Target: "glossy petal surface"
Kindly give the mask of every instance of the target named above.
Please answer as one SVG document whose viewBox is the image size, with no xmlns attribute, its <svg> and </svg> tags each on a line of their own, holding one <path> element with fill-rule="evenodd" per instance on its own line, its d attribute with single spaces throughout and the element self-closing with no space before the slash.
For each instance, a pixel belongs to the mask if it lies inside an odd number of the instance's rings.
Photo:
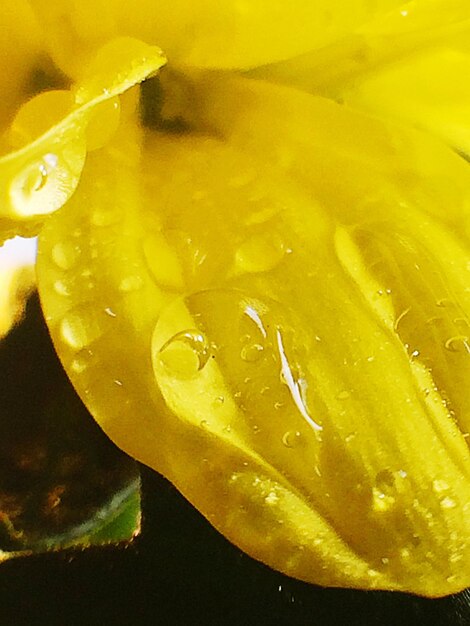
<svg viewBox="0 0 470 626">
<path fill-rule="evenodd" d="M 49 220 L 40 236 L 39 280 L 41 297 L 55 345 L 74 384 L 103 429 L 129 453 L 165 474 L 226 536 L 255 557 L 291 575 L 319 584 L 406 590 L 430 596 L 446 595 L 469 585 L 470 475 L 468 392 L 469 250 L 461 226 L 470 186 L 468 169 L 457 156 L 419 133 L 401 131 L 318 98 L 256 82 L 199 75 L 185 118 L 194 130 L 189 134 L 153 134 L 142 143 L 135 128 L 123 126 L 103 155 L 90 154 L 78 191 L 67 205 Z M 456 199 L 451 212 L 443 199 L 451 187 Z"/>
<path fill-rule="evenodd" d="M 290 6 L 279 0 L 199 0 L 191 2 L 184 0 L 139 0 L 138 9 L 123 0 L 79 0 L 67 0 L 55 1 L 46 12 L 40 0 L 32 0 L 38 19 L 48 34 L 48 44 L 56 61 L 68 74 L 79 76 L 81 64 L 99 43 L 113 37 L 126 35 L 136 37 L 161 46 L 173 64 L 203 67 L 230 68 L 246 68 L 286 59 L 334 41 L 346 33 L 350 33 L 376 15 L 403 3 L 396 0 L 351 0 L 347 2 L 340 0 L 298 0 Z"/>
</svg>

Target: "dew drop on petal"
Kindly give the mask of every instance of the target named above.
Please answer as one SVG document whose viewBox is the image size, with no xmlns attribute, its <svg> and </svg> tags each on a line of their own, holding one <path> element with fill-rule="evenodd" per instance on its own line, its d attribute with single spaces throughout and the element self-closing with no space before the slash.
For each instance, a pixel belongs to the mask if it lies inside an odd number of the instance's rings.
<svg viewBox="0 0 470 626">
<path fill-rule="evenodd" d="M 67 283 L 65 281 L 61 280 L 56 280 L 58 281 L 55 281 L 53 286 L 56 293 L 59 295 L 66 297 L 70 296 L 71 292 L 69 287 Z"/>
<path fill-rule="evenodd" d="M 111 208 L 101 208 L 93 211 L 90 218 L 91 222 L 94 226 L 101 227 L 105 227 L 113 225 L 117 223 L 121 220 L 121 216 L 119 212 L 115 211 Z"/>
<path fill-rule="evenodd" d="M 189 378 L 195 376 L 198 372 L 204 368 L 210 356 L 210 347 L 204 334 L 195 329 L 189 329 L 177 333 L 166 342 L 160 349 L 157 356 L 159 367 L 164 369 L 168 375 L 181 379 Z"/>
<path fill-rule="evenodd" d="M 374 485 L 372 491 L 372 506 L 375 512 L 386 512 L 395 505 L 397 493 L 396 492 L 395 478 L 393 473 L 389 470 L 385 469 L 377 473 Z"/>
<path fill-rule="evenodd" d="M 470 338 L 465 335 L 457 335 L 447 339 L 445 342 L 445 349 L 451 352 L 466 352 L 470 353 Z"/>
<path fill-rule="evenodd" d="M 137 275 L 131 275 L 122 279 L 119 284 L 119 291 L 126 293 L 136 291 L 142 288 L 143 284 L 143 280 L 141 276 Z"/>
<path fill-rule="evenodd" d="M 60 324 L 60 335 L 63 341 L 71 348 L 78 351 L 84 349 L 101 336 L 102 332 L 102 328 L 98 321 L 87 307 L 78 307 L 70 311 L 64 316 Z"/>
<path fill-rule="evenodd" d="M 9 211 L 16 217 L 26 218 L 50 214 L 62 206 L 70 197 L 77 186 L 84 163 L 86 154 L 84 141 L 78 138 L 69 144 L 61 146 L 60 152 L 49 152 L 37 157 L 32 157 L 31 162 L 27 164 L 14 176 L 9 184 Z"/>
<path fill-rule="evenodd" d="M 264 348 L 262 344 L 258 343 L 249 343 L 242 347 L 240 354 L 241 358 L 245 361 L 250 363 L 254 363 L 258 361 L 262 357 Z"/>
<path fill-rule="evenodd" d="M 290 448 L 294 448 L 298 446 L 301 441 L 301 433 L 298 431 L 286 431 L 282 438 L 282 442 L 285 447 Z"/>
<path fill-rule="evenodd" d="M 55 244 L 51 252 L 53 261 L 60 269 L 69 270 L 73 268 L 77 262 L 80 255 L 80 250 L 78 246 L 71 241 L 65 240 Z"/>
<path fill-rule="evenodd" d="M 441 508 L 446 509 L 452 509 L 456 507 L 457 503 L 453 498 L 446 496 L 440 502 L 440 504 Z"/>
</svg>

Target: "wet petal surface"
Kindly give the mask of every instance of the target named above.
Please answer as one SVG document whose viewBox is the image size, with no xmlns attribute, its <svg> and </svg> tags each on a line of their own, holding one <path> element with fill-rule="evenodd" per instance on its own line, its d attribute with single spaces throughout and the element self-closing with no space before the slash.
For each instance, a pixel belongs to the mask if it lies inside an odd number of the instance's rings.
<svg viewBox="0 0 470 626">
<path fill-rule="evenodd" d="M 468 446 L 468 394 L 461 382 L 468 364 L 465 329 L 468 321 L 468 243 L 455 228 L 468 198 L 468 171 L 454 154 L 418 133 L 400 131 L 312 96 L 251 81 L 204 79 L 197 84 L 186 121 L 202 133 L 147 135 L 144 142 L 127 128 L 110 142 L 106 159 L 91 153 L 78 191 L 67 206 L 49 220 L 40 238 L 39 280 L 42 302 L 58 352 L 76 388 L 106 432 L 128 452 L 166 475 L 225 535 L 255 557 L 291 575 L 319 584 L 406 590 L 432 596 L 448 594 L 469 585 L 470 457 Z M 451 215 L 440 201 L 429 172 L 441 173 L 440 192 L 451 186 L 462 191 Z M 447 301 L 442 323 L 431 321 L 442 300 Z"/>
</svg>

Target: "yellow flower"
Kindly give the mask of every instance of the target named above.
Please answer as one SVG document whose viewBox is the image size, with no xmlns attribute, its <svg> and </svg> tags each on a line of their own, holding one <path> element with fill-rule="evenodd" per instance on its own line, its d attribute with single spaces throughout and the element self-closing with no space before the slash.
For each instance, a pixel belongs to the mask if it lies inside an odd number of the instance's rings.
<svg viewBox="0 0 470 626">
<path fill-rule="evenodd" d="M 4 196 L 0 210 L 4 235 L 39 232 L 38 287 L 53 341 L 72 382 L 102 428 L 125 451 L 166 475 L 225 536 L 256 558 L 292 576 L 322 585 L 403 590 L 434 597 L 458 591 L 470 584 L 470 396 L 466 387 L 470 371 L 470 251 L 469 246 L 470 172 L 467 164 L 453 149 L 468 150 L 468 85 L 457 91 L 458 80 L 469 65 L 465 46 L 470 28 L 470 14 L 464 0 L 378 1 L 373 16 L 366 2 L 298 2 L 286 12 L 285 3 L 260 1 L 139 2 L 139 12 L 127 2 L 57 2 L 45 13 L 42 3 L 31 0 L 31 28 L 36 28 L 38 45 L 70 89 L 41 95 L 21 108 L 6 132 L 5 144 L 17 149 L 0 160 Z M 34 49 L 18 61 L 26 87 L 11 96 L 12 111 L 31 86 L 27 75 L 40 53 Z M 415 85 L 418 76 L 446 76 L 427 92 Z M 137 92 L 129 87 L 154 74 L 165 63 L 161 47 L 169 64 Z"/>
</svg>

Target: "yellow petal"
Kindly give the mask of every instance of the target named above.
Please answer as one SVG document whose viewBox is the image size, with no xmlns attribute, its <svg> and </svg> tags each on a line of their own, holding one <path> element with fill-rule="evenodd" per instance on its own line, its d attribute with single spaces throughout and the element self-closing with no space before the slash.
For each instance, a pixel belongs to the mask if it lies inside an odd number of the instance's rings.
<svg viewBox="0 0 470 626">
<path fill-rule="evenodd" d="M 437 216 L 446 212 L 436 199 L 428 211 L 418 206 L 416 186 L 424 199 L 434 195 L 425 176 L 432 166 L 459 187 L 469 175 L 454 154 L 415 133 L 406 133 L 299 92 L 245 80 L 208 80 L 196 84 L 187 120 L 200 132 L 178 135 L 154 134 L 141 149 L 129 126 L 103 152 L 90 155 L 77 195 L 45 225 L 40 237 L 39 279 L 41 298 L 57 350 L 78 391 L 106 432 L 126 451 L 166 475 L 228 538 L 257 558 L 293 576 L 318 584 L 405 590 L 429 596 L 447 595 L 470 584 L 470 454 L 466 439 L 468 425 L 467 390 L 460 383 L 468 368 L 465 342 L 454 334 L 454 306 L 467 324 L 470 310 L 465 290 L 468 272 L 468 247 L 448 225 L 459 214 L 456 207 L 446 226 Z M 449 297 L 443 324 L 420 328 L 435 312 L 437 296 Z M 462 202 L 468 199 L 468 186 L 462 186 Z M 414 167 L 413 155 L 423 155 Z"/>
<path fill-rule="evenodd" d="M 470 155 L 470 87 L 467 79 L 470 75 L 470 54 L 466 52 L 447 48 L 431 49 L 417 56 L 409 57 L 398 63 L 385 67 L 382 71 L 374 73 L 357 82 L 345 92 L 344 99 L 350 105 L 390 119 L 408 123 L 435 134 L 462 152 Z"/>
<path fill-rule="evenodd" d="M 355 29 L 370 18 L 370 3 L 360 0 L 323 0 L 319 1 L 299 0 L 293 6 L 279 0 L 251 0 L 242 2 L 231 0 L 168 0 L 157 2 L 153 0 L 141 0 L 134 6 L 123 0 L 68 0 L 56 1 L 45 11 L 40 0 L 30 0 L 45 31 L 55 60 L 69 74 L 79 76 L 81 63 L 100 43 L 114 36 L 130 35 L 161 46 L 172 64 L 224 68 L 247 68 L 271 62 L 283 60 L 326 44 Z M 398 4 L 397 0 L 381 0 L 374 3 L 378 13 Z"/>
<path fill-rule="evenodd" d="M 467 45 L 470 32 L 470 13 L 466 0 L 415 0 L 408 2 L 391 4 L 383 9 L 370 14 L 368 20 L 352 29 L 343 37 L 319 49 L 313 46 L 311 51 L 283 62 L 271 64 L 253 71 L 253 76 L 296 86 L 308 91 L 341 99 L 345 88 L 370 73 L 377 71 L 391 63 L 399 63 L 409 55 L 413 55 L 422 50 L 439 46 Z"/>
<path fill-rule="evenodd" d="M 72 195 L 78 183 L 85 160 L 88 142 L 91 138 L 92 148 L 96 148 L 96 129 L 92 137 L 87 136 L 87 128 L 90 122 L 96 123 L 96 115 L 101 116 L 101 127 L 109 124 L 109 111 L 103 105 L 160 68 L 166 62 L 160 49 L 129 38 L 111 41 L 101 48 L 82 81 L 70 96 L 70 108 L 68 112 L 63 100 L 69 96 L 65 92 L 43 93 L 20 109 L 13 124 L 16 139 L 25 137 L 32 139 L 25 146 L 0 158 L 0 240 L 7 238 L 11 232 L 31 235 L 37 231 L 44 217 L 61 207 Z M 50 122 L 57 120 L 50 128 L 44 128 L 44 117 Z M 39 126 L 40 136 L 34 136 L 35 125 Z"/>
</svg>

